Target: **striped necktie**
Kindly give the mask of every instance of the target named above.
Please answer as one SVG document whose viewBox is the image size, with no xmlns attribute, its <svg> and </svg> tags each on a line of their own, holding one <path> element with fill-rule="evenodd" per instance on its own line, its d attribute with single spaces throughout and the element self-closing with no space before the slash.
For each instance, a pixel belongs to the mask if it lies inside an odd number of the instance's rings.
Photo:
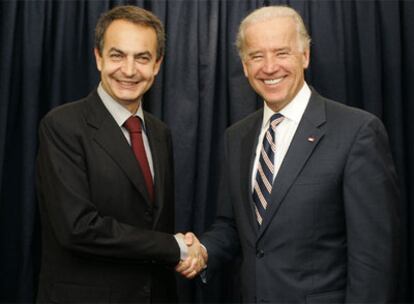
<svg viewBox="0 0 414 304">
<path fill-rule="evenodd" d="M 274 172 L 274 160 L 276 148 L 275 133 L 276 126 L 285 118 L 279 113 L 275 113 L 270 119 L 269 127 L 264 136 L 258 164 L 257 167 L 257 172 L 253 192 L 253 198 L 255 205 L 256 218 L 260 227 L 262 224 L 265 212 L 269 205 L 271 196 Z"/>
</svg>

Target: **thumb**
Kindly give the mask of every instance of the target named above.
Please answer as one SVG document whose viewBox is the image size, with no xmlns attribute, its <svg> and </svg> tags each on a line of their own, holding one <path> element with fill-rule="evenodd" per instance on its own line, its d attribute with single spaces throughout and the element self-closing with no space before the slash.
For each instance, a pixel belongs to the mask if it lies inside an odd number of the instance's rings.
<svg viewBox="0 0 414 304">
<path fill-rule="evenodd" d="M 193 233 L 189 232 L 185 234 L 184 239 L 185 242 L 187 246 L 191 246 L 192 245 L 194 241 L 194 237 L 195 237 Z"/>
</svg>

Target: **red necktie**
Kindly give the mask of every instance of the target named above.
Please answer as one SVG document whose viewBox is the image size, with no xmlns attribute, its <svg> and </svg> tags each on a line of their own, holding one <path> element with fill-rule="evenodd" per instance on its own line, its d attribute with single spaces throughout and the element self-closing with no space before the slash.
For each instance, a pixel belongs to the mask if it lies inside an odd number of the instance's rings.
<svg viewBox="0 0 414 304">
<path fill-rule="evenodd" d="M 131 145 L 133 151 L 142 171 L 145 181 L 146 185 L 149 195 L 151 202 L 154 198 L 154 190 L 152 177 L 148 161 L 146 154 L 144 145 L 142 135 L 141 119 L 136 116 L 131 116 L 125 121 L 124 126 L 128 131 L 130 135 Z"/>
</svg>

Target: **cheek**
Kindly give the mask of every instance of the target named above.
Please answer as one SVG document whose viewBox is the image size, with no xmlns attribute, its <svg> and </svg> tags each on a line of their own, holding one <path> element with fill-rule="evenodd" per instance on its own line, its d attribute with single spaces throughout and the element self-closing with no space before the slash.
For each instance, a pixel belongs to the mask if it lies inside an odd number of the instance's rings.
<svg viewBox="0 0 414 304">
<path fill-rule="evenodd" d="M 245 73 L 246 77 L 250 78 L 255 79 L 255 78 L 260 72 L 261 67 L 256 65 L 251 65 L 246 68 Z"/>
<path fill-rule="evenodd" d="M 121 69 L 122 63 L 118 62 L 108 61 L 110 60 L 104 60 L 106 61 L 102 61 L 101 65 L 102 71 L 103 72 L 107 74 L 110 74 L 115 72 Z"/>
<path fill-rule="evenodd" d="M 150 67 L 142 67 L 140 70 L 142 76 L 143 74 L 143 77 L 149 80 L 151 80 L 157 75 L 158 71 L 155 65 Z"/>
<path fill-rule="evenodd" d="M 253 77 L 257 74 L 260 69 L 260 67 L 257 63 L 247 62 L 245 63 L 243 63 L 243 69 L 245 77 L 249 78 Z"/>
</svg>

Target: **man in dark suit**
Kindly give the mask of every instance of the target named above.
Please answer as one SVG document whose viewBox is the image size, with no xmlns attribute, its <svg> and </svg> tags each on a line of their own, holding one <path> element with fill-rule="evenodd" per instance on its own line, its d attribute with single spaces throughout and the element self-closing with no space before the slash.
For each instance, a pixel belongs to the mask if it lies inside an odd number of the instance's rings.
<svg viewBox="0 0 414 304">
<path fill-rule="evenodd" d="M 220 262 L 231 260 L 237 253 L 241 252 L 241 290 L 243 302 L 302 303 L 381 303 L 394 301 L 399 254 L 399 219 L 397 213 L 399 194 L 394 166 L 385 129 L 379 119 L 368 113 L 327 99 L 310 89 L 304 80 L 304 69 L 308 68 L 310 38 L 300 16 L 292 8 L 276 6 L 258 9 L 245 18 L 240 26 L 237 42 L 245 74 L 254 90 L 264 99 L 264 108 L 231 126 L 225 133 L 225 160 L 223 164 L 223 185 L 219 202 L 217 219 L 209 231 L 202 236 L 201 241 L 205 248 L 203 255 L 208 264 L 205 274 L 208 281 Z M 184 262 L 178 270 L 188 277 L 193 277 L 201 268 L 185 269 Z"/>
<path fill-rule="evenodd" d="M 163 123 L 142 109 L 142 96 L 151 86 L 159 70 L 164 52 L 164 29 L 159 19 L 148 11 L 132 6 L 120 6 L 102 15 L 96 27 L 96 43 L 95 54 L 97 66 L 101 74 L 101 82 L 98 88 L 81 100 L 58 107 L 47 114 L 40 124 L 37 182 L 42 228 L 42 258 L 37 302 L 137 302 L 173 302 L 177 300 L 174 268 L 180 260 L 181 253 L 186 251 L 183 240 L 172 234 L 174 230 L 174 194 L 172 145 L 170 132 Z"/>
</svg>

